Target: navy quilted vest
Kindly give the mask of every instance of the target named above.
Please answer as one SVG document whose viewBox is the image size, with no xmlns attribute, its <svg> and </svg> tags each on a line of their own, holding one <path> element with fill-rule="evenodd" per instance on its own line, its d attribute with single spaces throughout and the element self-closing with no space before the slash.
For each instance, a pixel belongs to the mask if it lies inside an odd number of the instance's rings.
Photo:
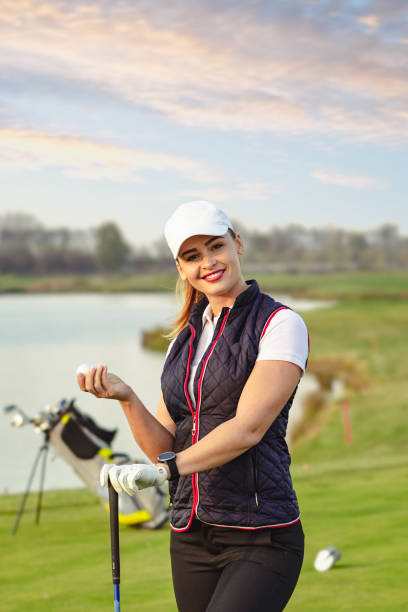
<svg viewBox="0 0 408 612">
<path fill-rule="evenodd" d="M 195 412 L 187 391 L 190 364 L 202 329 L 202 314 L 208 302 L 205 297 L 193 307 L 188 327 L 180 332 L 166 360 L 162 376 L 162 388 L 165 404 L 177 427 L 174 449 L 176 453 L 195 443 L 218 425 L 234 416 L 241 392 L 256 362 L 260 338 L 273 314 L 284 306 L 261 292 L 255 281 L 250 281 L 249 288 L 239 295 L 231 309 L 223 308 L 213 338 L 197 369 L 194 382 L 196 405 Z M 289 471 L 290 458 L 285 438 L 289 410 L 296 390 L 293 394 L 263 438 L 257 445 L 223 466 L 181 478 L 177 483 L 169 482 L 172 505 L 171 527 L 178 532 L 188 529 L 195 514 L 202 522 L 214 525 L 252 529 L 290 524 L 299 520 L 299 510 Z"/>
</svg>

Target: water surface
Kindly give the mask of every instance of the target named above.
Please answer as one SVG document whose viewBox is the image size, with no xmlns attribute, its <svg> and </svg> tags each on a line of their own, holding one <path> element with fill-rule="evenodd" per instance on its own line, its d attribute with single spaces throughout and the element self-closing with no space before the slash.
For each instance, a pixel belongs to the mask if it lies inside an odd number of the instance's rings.
<svg viewBox="0 0 408 612">
<path fill-rule="evenodd" d="M 78 390 L 74 371 L 80 363 L 105 364 L 132 386 L 149 409 L 155 411 L 160 392 L 160 375 L 165 355 L 144 349 L 141 345 L 142 330 L 158 325 L 167 325 L 175 315 L 176 307 L 172 294 L 102 294 L 48 295 L 8 295 L 0 297 L 0 408 L 12 403 L 20 406 L 29 416 L 33 416 L 47 405 L 56 403 L 63 398 L 77 398 L 78 408 L 92 416 L 101 426 L 120 429 L 114 443 L 114 450 L 128 452 L 133 458 L 141 454 L 132 437 L 118 402 L 99 399 Z M 0 412 L 0 443 L 3 457 L 0 470 L 0 493 L 24 491 L 30 470 L 43 438 L 42 434 L 36 434 L 31 424 L 17 430 L 10 426 L 10 416 Z M 67 488 L 83 485 L 71 469 L 51 448 L 44 488 Z M 301 311 L 325 304 L 306 301 L 297 302 L 286 295 L 276 298 Z M 299 389 L 299 399 L 307 385 L 306 376 Z M 292 409 L 294 417 L 299 414 L 299 401 Z M 33 486 L 34 491 L 38 486 L 39 472 Z"/>
</svg>

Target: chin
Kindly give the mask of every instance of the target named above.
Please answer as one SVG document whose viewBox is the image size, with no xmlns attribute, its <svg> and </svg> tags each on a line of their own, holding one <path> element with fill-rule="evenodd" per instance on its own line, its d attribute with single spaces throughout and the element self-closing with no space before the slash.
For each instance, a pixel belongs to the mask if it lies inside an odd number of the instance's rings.
<svg viewBox="0 0 408 612">
<path fill-rule="evenodd" d="M 202 292 L 209 296 L 217 296 L 228 295 L 233 289 L 233 285 L 230 283 L 220 281 L 220 282 L 212 284 L 208 284 L 204 289 L 201 289 Z"/>
</svg>

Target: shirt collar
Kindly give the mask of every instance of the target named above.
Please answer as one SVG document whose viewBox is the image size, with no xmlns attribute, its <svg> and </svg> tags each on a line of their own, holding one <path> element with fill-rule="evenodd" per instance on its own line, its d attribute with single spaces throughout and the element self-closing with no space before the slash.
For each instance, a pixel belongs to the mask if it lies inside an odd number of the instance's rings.
<svg viewBox="0 0 408 612">
<path fill-rule="evenodd" d="M 203 328 L 207 323 L 210 323 L 214 328 L 216 324 L 221 313 L 220 312 L 218 316 L 214 317 L 212 312 L 211 305 L 207 304 L 206 308 L 204 310 L 202 317 L 202 324 Z"/>
<path fill-rule="evenodd" d="M 211 305 L 208 303 L 202 315 L 202 322 L 203 328 L 207 322 L 213 324 L 213 314 L 211 309 Z"/>
</svg>

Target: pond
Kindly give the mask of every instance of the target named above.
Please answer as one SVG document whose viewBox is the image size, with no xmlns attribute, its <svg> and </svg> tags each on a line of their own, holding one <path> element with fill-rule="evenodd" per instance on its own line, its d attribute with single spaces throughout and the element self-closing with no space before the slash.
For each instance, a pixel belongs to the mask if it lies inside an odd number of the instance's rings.
<svg viewBox="0 0 408 612">
<path fill-rule="evenodd" d="M 31 417 L 48 405 L 53 405 L 63 398 L 76 398 L 78 407 L 91 416 L 103 427 L 120 429 L 113 444 L 116 451 L 128 452 L 132 457 L 142 456 L 133 439 L 117 402 L 97 399 L 80 391 L 76 385 L 75 370 L 80 363 L 105 364 L 135 388 L 141 399 L 151 411 L 155 411 L 160 392 L 160 375 L 165 355 L 144 349 L 141 344 L 142 331 L 158 325 L 167 325 L 175 315 L 176 305 L 172 294 L 82 294 L 48 295 L 8 295 L 0 297 L 0 408 L 10 404 L 16 404 Z M 0 493 L 24 491 L 30 470 L 43 439 L 30 425 L 17 429 L 10 427 L 11 416 L 0 412 L 0 441 L 3 459 L 0 475 Z M 45 480 L 45 489 L 78 487 L 83 485 L 70 467 L 51 450 Z M 275 297 L 301 312 L 327 304 L 322 302 L 297 301 L 287 296 Z M 293 408 L 293 419 L 298 418 L 302 395 L 313 382 L 306 375 L 300 385 L 296 404 Z M 39 473 L 31 490 L 37 490 Z"/>
</svg>

